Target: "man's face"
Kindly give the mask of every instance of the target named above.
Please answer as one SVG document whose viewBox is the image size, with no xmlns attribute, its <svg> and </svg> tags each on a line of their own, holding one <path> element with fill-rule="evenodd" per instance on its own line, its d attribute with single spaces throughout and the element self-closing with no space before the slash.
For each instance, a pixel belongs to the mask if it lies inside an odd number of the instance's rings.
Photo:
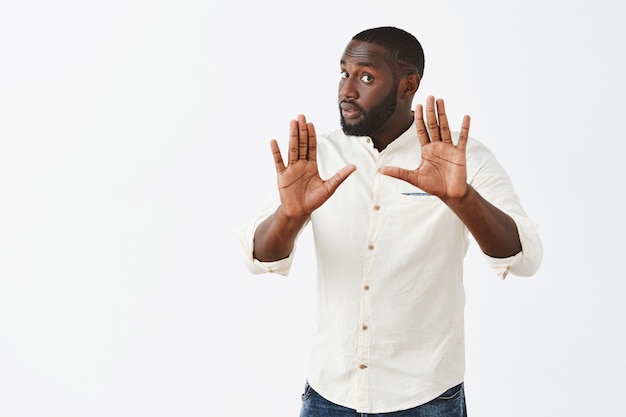
<svg viewBox="0 0 626 417">
<path fill-rule="evenodd" d="M 347 46 L 341 59 L 341 79 L 339 85 L 339 101 L 341 125 L 345 134 L 355 136 L 371 136 L 380 131 L 395 112 L 397 105 L 397 99 L 398 81 L 386 57 L 387 53 L 383 47 L 370 43 L 352 40 Z"/>
</svg>

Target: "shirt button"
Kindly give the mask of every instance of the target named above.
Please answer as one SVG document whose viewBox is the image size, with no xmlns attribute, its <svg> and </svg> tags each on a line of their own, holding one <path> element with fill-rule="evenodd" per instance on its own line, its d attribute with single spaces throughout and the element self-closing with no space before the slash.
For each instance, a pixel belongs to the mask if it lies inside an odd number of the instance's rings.
<svg viewBox="0 0 626 417">
<path fill-rule="evenodd" d="M 370 290 L 370 286 L 368 285 L 366 285 L 363 287 L 365 291 L 369 291 Z"/>
<path fill-rule="evenodd" d="M 374 245 L 370 244 L 369 246 L 368 244 L 368 249 L 371 250 L 375 249 L 374 248 Z"/>
<path fill-rule="evenodd" d="M 368 137 L 366 140 L 367 143 L 369 144 L 371 141 L 372 140 Z"/>
<path fill-rule="evenodd" d="M 367 325 L 363 325 L 362 328 L 362 330 L 366 331 L 368 328 L 368 326 Z"/>
<path fill-rule="evenodd" d="M 373 208 L 375 211 L 379 211 L 380 209 L 380 205 L 374 205 Z"/>
<path fill-rule="evenodd" d="M 363 364 L 359 365 L 359 368 L 362 369 L 362 370 L 367 368 L 367 365 Z"/>
<path fill-rule="evenodd" d="M 503 279 L 507 277 L 511 268 L 510 264 L 509 266 L 507 266 L 505 271 L 504 272 L 502 276 Z"/>
</svg>

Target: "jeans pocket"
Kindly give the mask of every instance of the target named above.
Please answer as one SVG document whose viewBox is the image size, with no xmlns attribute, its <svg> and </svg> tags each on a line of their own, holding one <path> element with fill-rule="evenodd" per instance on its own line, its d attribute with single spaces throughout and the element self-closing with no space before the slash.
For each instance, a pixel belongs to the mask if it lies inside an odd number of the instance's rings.
<svg viewBox="0 0 626 417">
<path fill-rule="evenodd" d="M 463 385 L 462 383 L 458 385 L 449 389 L 435 399 L 434 401 L 451 401 L 461 396 L 463 389 Z"/>
<path fill-rule="evenodd" d="M 302 401 L 306 401 L 310 398 L 312 391 L 312 389 L 308 382 L 309 381 L 306 381 L 303 394 L 301 396 Z"/>
</svg>

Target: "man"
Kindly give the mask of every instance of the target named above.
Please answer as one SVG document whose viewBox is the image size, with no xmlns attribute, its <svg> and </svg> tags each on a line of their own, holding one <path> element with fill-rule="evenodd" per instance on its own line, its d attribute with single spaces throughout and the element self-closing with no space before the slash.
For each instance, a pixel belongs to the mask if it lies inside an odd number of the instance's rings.
<svg viewBox="0 0 626 417">
<path fill-rule="evenodd" d="M 507 175 L 487 147 L 469 137 L 470 117 L 464 116 L 459 134 L 450 132 L 443 100 L 427 97 L 425 109 L 419 104 L 412 113 L 412 101 L 423 75 L 424 57 L 421 45 L 413 35 L 391 26 L 363 30 L 348 43 L 340 62 L 339 104 L 342 129 L 318 138 L 313 125 L 301 114 L 291 123 L 286 165 L 275 140 L 271 141 L 280 199 L 239 231 L 249 269 L 254 273 L 271 272 L 287 275 L 293 259 L 296 238 L 309 221 L 313 228 L 318 270 L 317 323 L 301 416 L 346 416 L 391 413 L 395 416 L 466 416 L 464 390 L 464 321 L 463 261 L 471 233 L 494 271 L 503 278 L 510 274 L 525 276 L 534 274 L 541 263 L 542 249 L 536 226 L 526 215 Z"/>
</svg>

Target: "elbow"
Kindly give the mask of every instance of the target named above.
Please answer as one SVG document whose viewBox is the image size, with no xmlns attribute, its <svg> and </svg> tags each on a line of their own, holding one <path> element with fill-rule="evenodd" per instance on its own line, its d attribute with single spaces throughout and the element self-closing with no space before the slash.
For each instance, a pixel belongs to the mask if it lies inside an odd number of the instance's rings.
<svg viewBox="0 0 626 417">
<path fill-rule="evenodd" d="M 523 277 L 530 277 L 535 275 L 539 270 L 543 260 L 543 249 L 540 240 L 537 239 L 532 245 L 528 245 L 522 249 L 522 252 L 515 263 L 511 265 L 510 274 Z"/>
</svg>

